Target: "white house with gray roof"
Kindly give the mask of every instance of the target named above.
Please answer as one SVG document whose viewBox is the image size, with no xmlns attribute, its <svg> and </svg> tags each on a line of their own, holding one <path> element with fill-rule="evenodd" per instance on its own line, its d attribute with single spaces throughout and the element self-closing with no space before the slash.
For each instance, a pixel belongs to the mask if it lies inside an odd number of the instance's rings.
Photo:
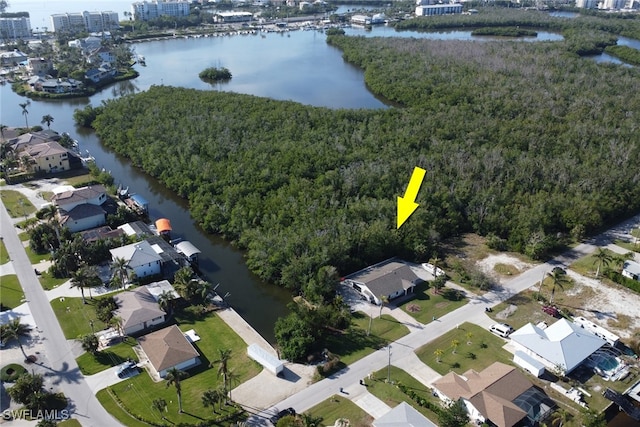
<svg viewBox="0 0 640 427">
<path fill-rule="evenodd" d="M 633 280 L 637 280 L 640 281 L 640 264 L 634 261 L 628 260 L 623 263 L 622 275 Z"/>
<path fill-rule="evenodd" d="M 128 261 L 128 267 L 131 268 L 137 277 L 144 277 L 159 274 L 161 273 L 161 266 L 162 258 L 147 241 L 143 241 L 110 250 L 112 259 L 118 258 L 122 258 Z"/>
<path fill-rule="evenodd" d="M 351 286 L 372 303 L 379 305 L 384 297 L 390 300 L 409 293 L 413 292 L 415 286 L 421 281 L 412 270 L 410 266 L 402 261 L 394 259 L 390 259 L 366 268 L 350 275 L 344 278 L 342 283 Z"/>
<path fill-rule="evenodd" d="M 114 298 L 118 306 L 114 312 L 120 319 L 120 325 L 125 335 L 128 335 L 139 332 L 164 322 L 166 313 L 160 308 L 154 297 L 145 286 L 143 286 L 129 292 L 125 292 L 115 295 Z"/>
<path fill-rule="evenodd" d="M 539 361 L 552 372 L 558 369 L 567 374 L 579 366 L 590 356 L 604 345 L 606 341 L 578 325 L 562 318 L 548 327 L 543 329 L 530 323 L 517 330 L 509 336 L 516 349 L 524 352 Z"/>
</svg>

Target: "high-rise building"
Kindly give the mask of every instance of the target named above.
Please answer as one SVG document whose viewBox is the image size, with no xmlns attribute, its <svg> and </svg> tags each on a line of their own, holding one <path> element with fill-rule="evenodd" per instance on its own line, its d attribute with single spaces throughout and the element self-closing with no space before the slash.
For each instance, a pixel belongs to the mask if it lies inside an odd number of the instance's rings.
<svg viewBox="0 0 640 427">
<path fill-rule="evenodd" d="M 4 17 L 0 17 L 0 40 L 14 40 L 28 38 L 32 36 L 30 21 L 30 19 L 27 12 L 26 16 Z"/>
<path fill-rule="evenodd" d="M 139 20 L 146 21 L 154 19 L 164 15 L 177 17 L 184 16 L 188 16 L 190 12 L 190 0 L 174 0 L 166 1 L 158 0 L 146 1 L 136 2 L 132 4 L 131 12 L 135 20 Z"/>
<path fill-rule="evenodd" d="M 51 19 L 52 27 L 54 32 L 77 32 L 81 31 L 96 32 L 107 31 L 119 28 L 119 22 L 118 13 L 110 11 L 102 12 L 91 12 L 85 11 L 80 13 L 68 13 L 51 15 Z"/>
</svg>

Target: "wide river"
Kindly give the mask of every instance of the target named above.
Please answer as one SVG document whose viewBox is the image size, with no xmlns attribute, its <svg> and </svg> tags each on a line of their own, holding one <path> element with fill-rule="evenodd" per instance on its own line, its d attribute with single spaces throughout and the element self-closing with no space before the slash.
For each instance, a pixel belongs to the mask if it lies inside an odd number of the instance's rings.
<svg viewBox="0 0 640 427">
<path fill-rule="evenodd" d="M 150 218 L 168 217 L 172 222 L 175 236 L 191 241 L 203 252 L 200 265 L 206 280 L 219 285 L 218 292 L 222 295 L 229 294 L 227 300 L 251 325 L 269 341 L 274 342 L 273 327 L 277 318 L 287 313 L 286 305 L 292 298 L 285 290 L 262 282 L 247 270 L 242 253 L 220 239 L 203 233 L 191 217 L 187 204 L 154 179 L 131 166 L 127 158 L 117 155 L 103 145 L 90 130 L 75 127 L 72 117 L 73 111 L 88 104 L 98 105 L 104 100 L 147 89 L 152 85 L 169 85 L 207 90 L 224 90 L 332 108 L 389 108 L 366 89 L 361 70 L 343 61 L 340 51 L 326 44 L 325 35 L 317 31 L 291 31 L 293 32 L 164 40 L 134 44 L 135 53 L 145 56 L 147 67 L 136 66 L 141 75 L 136 80 L 115 84 L 90 98 L 59 101 L 31 101 L 28 117 L 30 125 L 40 124 L 41 117 L 48 114 L 54 117 L 52 128 L 60 132 L 68 132 L 79 141 L 81 150 L 91 152 L 99 166 L 111 171 L 117 182 L 150 201 Z M 26 99 L 13 93 L 8 84 L 0 87 L 0 123 L 10 126 L 23 126 L 26 121 L 19 106 Z M 374 36 L 415 37 L 441 39 L 488 40 L 470 36 L 470 32 L 456 31 L 431 33 L 397 32 L 387 27 L 376 27 L 371 31 L 347 28 L 347 33 Z M 212 86 L 201 81 L 196 74 L 210 65 L 228 67 L 234 76 L 229 83 Z M 528 38 L 523 41 L 548 40 L 561 40 L 561 35 L 542 32 L 535 38 Z"/>
</svg>

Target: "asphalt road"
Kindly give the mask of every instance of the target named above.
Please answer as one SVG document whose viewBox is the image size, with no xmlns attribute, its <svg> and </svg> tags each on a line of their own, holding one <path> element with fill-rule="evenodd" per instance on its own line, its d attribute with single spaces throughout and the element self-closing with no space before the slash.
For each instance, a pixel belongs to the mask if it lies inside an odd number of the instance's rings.
<svg viewBox="0 0 640 427">
<path fill-rule="evenodd" d="M 518 293 L 533 286 L 537 286 L 547 273 L 557 266 L 566 267 L 574 261 L 594 251 L 596 247 L 608 245 L 616 239 L 626 235 L 630 229 L 640 223 L 640 214 L 621 223 L 549 261 L 528 270 L 514 278 L 504 282 L 502 286 L 479 297 L 472 298 L 468 304 L 432 322 L 391 344 L 391 350 L 386 347 L 350 365 L 330 378 L 320 381 L 280 402 L 268 409 L 250 417 L 247 424 L 253 426 L 270 426 L 269 416 L 285 408 L 292 407 L 299 413 L 306 411 L 334 395 L 340 394 L 340 390 L 352 387 L 370 373 L 381 369 L 389 364 L 403 368 L 404 360 L 411 360 L 407 356 L 416 349 L 438 337 L 464 322 L 481 323 L 485 314 L 485 308 L 492 307 Z"/>
<path fill-rule="evenodd" d="M 0 230 L 10 258 L 23 290 L 31 312 L 35 321 L 45 338 L 45 356 L 50 365 L 44 367 L 49 369 L 51 373 L 49 379 L 62 390 L 68 399 L 71 415 L 79 421 L 84 427 L 112 427 L 122 425 L 106 411 L 99 402 L 89 387 L 80 371 L 73 355 L 50 304 L 29 260 L 3 203 L 0 203 Z"/>
</svg>

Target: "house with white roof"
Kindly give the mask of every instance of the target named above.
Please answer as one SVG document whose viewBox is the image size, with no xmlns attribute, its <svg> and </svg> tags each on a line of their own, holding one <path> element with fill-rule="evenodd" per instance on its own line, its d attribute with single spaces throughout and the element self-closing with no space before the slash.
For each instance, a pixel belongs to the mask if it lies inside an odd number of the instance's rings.
<svg viewBox="0 0 640 427">
<path fill-rule="evenodd" d="M 405 402 L 402 402 L 372 423 L 374 427 L 435 427 L 437 426 L 419 412 Z"/>
<path fill-rule="evenodd" d="M 548 327 L 543 329 L 530 323 L 512 333 L 510 339 L 516 349 L 529 355 L 539 361 L 548 369 L 553 372 L 560 370 L 565 375 L 579 366 L 590 356 L 604 345 L 606 341 L 578 325 L 563 318 Z"/>
<path fill-rule="evenodd" d="M 634 261 L 628 260 L 623 263 L 622 275 L 633 280 L 637 280 L 640 281 L 640 264 Z"/>
<path fill-rule="evenodd" d="M 139 278 L 160 274 L 162 258 L 153 248 L 149 242 L 145 241 L 141 241 L 136 243 L 109 250 L 113 259 L 118 258 L 122 258 L 128 261 L 128 265 Z"/>
</svg>

